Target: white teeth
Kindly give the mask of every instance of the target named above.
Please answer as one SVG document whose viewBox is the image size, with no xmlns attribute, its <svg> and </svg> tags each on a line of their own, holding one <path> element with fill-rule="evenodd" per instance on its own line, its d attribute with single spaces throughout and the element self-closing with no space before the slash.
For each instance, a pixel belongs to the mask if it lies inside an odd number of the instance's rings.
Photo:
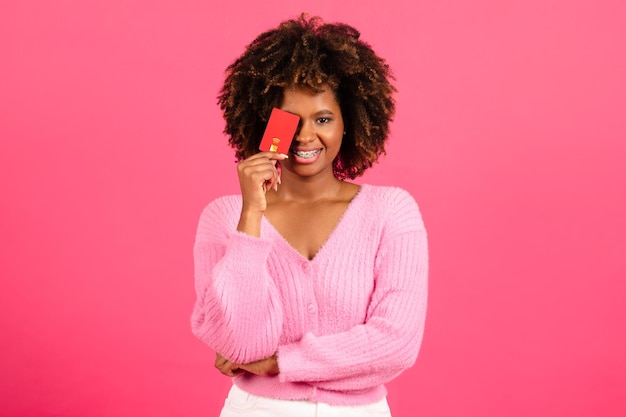
<svg viewBox="0 0 626 417">
<path fill-rule="evenodd" d="M 305 151 L 294 151 L 294 154 L 301 158 L 305 159 L 309 159 L 313 157 L 322 151 L 318 149 L 319 150 Z"/>
</svg>

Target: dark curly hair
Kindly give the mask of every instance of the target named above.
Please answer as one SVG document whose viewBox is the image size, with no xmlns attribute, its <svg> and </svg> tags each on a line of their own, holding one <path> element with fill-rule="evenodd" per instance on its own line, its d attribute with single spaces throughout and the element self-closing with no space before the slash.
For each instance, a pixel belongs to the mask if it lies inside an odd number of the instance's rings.
<svg viewBox="0 0 626 417">
<path fill-rule="evenodd" d="M 359 39 L 361 34 L 354 28 L 344 23 L 326 24 L 318 17 L 310 17 L 303 13 L 298 19 L 284 21 L 276 28 L 263 33 L 247 46 L 245 52 L 227 68 L 225 81 L 217 99 L 226 121 L 224 132 L 229 138 L 229 143 L 236 151 L 237 160 L 244 159 L 258 152 L 258 147 L 272 108 L 280 106 L 284 89 L 292 86 L 308 88 L 319 93 L 326 85 L 334 91 L 342 112 L 346 132 L 338 155 L 334 162 L 333 171 L 336 177 L 341 179 L 358 177 L 377 160 L 380 155 L 385 153 L 384 145 L 389 133 L 389 125 L 395 114 L 394 87 L 391 82 L 394 78 L 388 65 L 372 49 L 370 45 Z"/>
</svg>

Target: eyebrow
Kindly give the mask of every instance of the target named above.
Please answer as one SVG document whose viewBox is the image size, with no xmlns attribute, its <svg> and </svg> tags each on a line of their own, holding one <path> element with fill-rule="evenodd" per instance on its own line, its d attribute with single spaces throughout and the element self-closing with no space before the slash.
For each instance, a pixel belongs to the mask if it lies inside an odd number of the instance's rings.
<svg viewBox="0 0 626 417">
<path fill-rule="evenodd" d="M 335 113 L 328 109 L 322 109 L 310 115 L 313 116 L 313 117 L 327 115 L 335 115 Z M 288 108 L 283 108 L 284 111 L 294 114 L 296 114 L 295 112 Z"/>
<path fill-rule="evenodd" d="M 333 115 L 335 114 L 331 111 L 327 109 L 323 109 L 315 113 L 313 114 L 315 115 Z"/>
</svg>

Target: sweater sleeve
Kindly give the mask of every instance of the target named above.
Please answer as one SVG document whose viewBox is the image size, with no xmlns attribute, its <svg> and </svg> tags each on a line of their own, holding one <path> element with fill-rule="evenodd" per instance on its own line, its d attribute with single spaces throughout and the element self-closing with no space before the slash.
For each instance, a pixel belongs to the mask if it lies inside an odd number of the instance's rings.
<svg viewBox="0 0 626 417">
<path fill-rule="evenodd" d="M 236 363 L 247 363 L 271 356 L 276 352 L 281 331 L 283 318 L 277 288 L 268 273 L 266 264 L 272 244 L 269 240 L 253 237 L 235 230 L 236 225 L 231 225 L 225 220 L 232 216 L 232 210 L 238 212 L 236 206 L 226 200 L 216 200 L 203 211 L 198 227 L 194 249 L 195 287 L 197 297 L 191 319 L 192 331 L 200 339 L 222 355 Z"/>
<path fill-rule="evenodd" d="M 280 346 L 278 352 L 281 381 L 306 382 L 323 389 L 344 391 L 367 389 L 390 381 L 415 362 L 423 336 L 427 301 L 428 252 L 427 237 L 417 205 L 407 193 L 388 217 L 392 223 L 387 225 L 381 240 L 376 261 L 376 285 L 369 305 L 365 322 L 341 333 L 319 336 L 309 333 L 297 342 Z"/>
</svg>

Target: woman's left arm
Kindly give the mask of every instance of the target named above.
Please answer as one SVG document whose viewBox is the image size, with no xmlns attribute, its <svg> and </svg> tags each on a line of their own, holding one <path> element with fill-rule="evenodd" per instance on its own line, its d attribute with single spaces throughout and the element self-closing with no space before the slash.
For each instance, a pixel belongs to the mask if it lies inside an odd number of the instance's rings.
<svg viewBox="0 0 626 417">
<path fill-rule="evenodd" d="M 414 364 L 422 341 L 427 304 L 428 260 L 427 235 L 416 207 L 418 229 L 394 234 L 382 241 L 376 262 L 377 266 L 376 288 L 372 296 L 365 322 L 341 333 L 319 336 L 309 333 L 296 343 L 280 346 L 277 353 L 281 381 L 306 382 L 324 389 L 335 390 L 358 390 L 376 386 L 389 381 Z"/>
</svg>

